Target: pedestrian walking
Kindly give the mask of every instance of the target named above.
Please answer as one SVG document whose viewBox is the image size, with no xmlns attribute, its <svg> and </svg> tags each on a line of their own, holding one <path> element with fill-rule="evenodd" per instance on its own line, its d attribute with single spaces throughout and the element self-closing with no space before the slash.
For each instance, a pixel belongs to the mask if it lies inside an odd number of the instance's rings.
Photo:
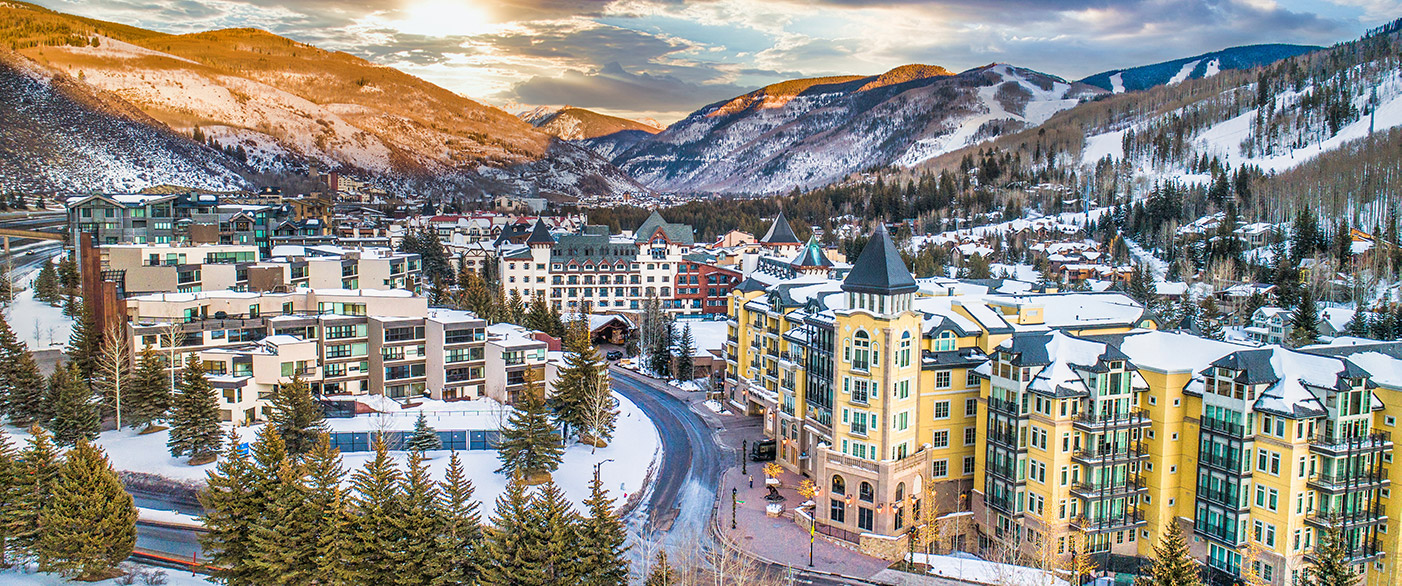
<svg viewBox="0 0 1402 586">
<path fill-rule="evenodd" d="M 755 475 L 751 473 L 750 478 L 750 488 L 754 488 L 755 486 Z"/>
</svg>

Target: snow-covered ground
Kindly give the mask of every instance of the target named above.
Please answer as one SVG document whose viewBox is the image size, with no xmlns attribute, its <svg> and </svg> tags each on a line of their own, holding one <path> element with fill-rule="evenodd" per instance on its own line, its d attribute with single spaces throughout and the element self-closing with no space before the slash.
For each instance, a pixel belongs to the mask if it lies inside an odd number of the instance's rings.
<svg viewBox="0 0 1402 586">
<path fill-rule="evenodd" d="M 726 321 L 696 320 L 689 320 L 676 323 L 678 337 L 685 326 L 690 325 L 695 345 L 693 356 L 710 356 L 710 350 L 722 350 L 728 332 Z"/>
<path fill-rule="evenodd" d="M 1168 263 L 1159 258 L 1140 246 L 1135 242 L 1126 238 L 1124 241 L 1132 257 L 1138 262 L 1146 264 L 1152 271 L 1151 277 L 1157 280 L 1162 280 L 1168 275 Z"/>
<path fill-rule="evenodd" d="M 622 499 L 642 488 L 649 468 L 660 454 L 661 444 L 655 427 L 637 406 L 625 397 L 615 394 L 619 401 L 620 412 L 614 439 L 609 446 L 592 452 L 590 445 L 572 444 L 566 449 L 562 466 L 553 477 L 573 502 L 581 503 L 588 497 L 588 486 L 595 464 L 612 459 L 601 468 L 605 486 L 615 498 Z M 106 450 L 115 469 L 155 474 L 180 481 L 202 483 L 215 465 L 189 466 L 183 459 L 170 456 L 166 446 L 170 432 L 164 431 L 144 435 L 125 429 L 101 433 L 97 443 Z M 500 466 L 496 450 L 459 451 L 463 464 L 476 488 L 476 497 L 488 512 L 497 498 L 505 489 L 507 477 L 494 471 Z M 468 403 L 473 409 L 454 410 L 460 404 L 429 401 L 423 405 L 431 426 L 444 430 L 464 428 L 464 424 L 479 425 L 485 416 L 496 422 L 496 416 L 482 414 L 478 400 Z M 328 425 L 334 431 L 362 431 L 374 429 L 411 429 L 420 409 L 415 407 L 389 416 L 362 416 L 350 419 L 328 419 Z M 430 476 L 440 481 L 444 476 L 451 451 L 427 452 Z M 373 452 L 346 452 L 341 455 L 346 469 L 353 472 L 373 457 Z M 6 430 L 18 447 L 30 436 L 26 431 L 8 426 Z M 242 440 L 252 442 L 261 426 L 237 428 Z M 404 469 L 407 453 L 394 451 L 394 458 Z"/>
<path fill-rule="evenodd" d="M 0 585 L 9 586 L 50 586 L 69 585 L 75 583 L 56 574 L 35 572 L 35 568 L 31 565 L 26 568 L 13 568 L 0 571 Z M 169 570 L 134 564 L 129 567 L 164 572 L 167 586 L 209 586 L 216 583 L 204 576 L 194 575 L 186 571 Z M 85 582 L 93 586 L 115 586 L 118 582 L 114 579 L 93 582 Z M 138 579 L 137 584 L 142 584 Z"/>
<path fill-rule="evenodd" d="M 914 563 L 930 565 L 929 574 L 981 584 L 998 584 L 1010 586 L 1070 586 L 1067 581 L 1056 577 L 1052 572 L 1029 567 L 991 562 L 979 559 L 968 554 L 942 555 L 928 555 L 920 553 L 910 554 Z"/>
<path fill-rule="evenodd" d="M 31 351 L 41 350 L 56 347 L 61 348 L 67 343 L 72 329 L 73 320 L 62 313 L 62 309 L 33 299 L 33 281 L 37 276 L 37 269 L 17 279 L 17 283 L 24 288 L 4 311 L 6 320 L 20 341 L 26 343 Z"/>
</svg>

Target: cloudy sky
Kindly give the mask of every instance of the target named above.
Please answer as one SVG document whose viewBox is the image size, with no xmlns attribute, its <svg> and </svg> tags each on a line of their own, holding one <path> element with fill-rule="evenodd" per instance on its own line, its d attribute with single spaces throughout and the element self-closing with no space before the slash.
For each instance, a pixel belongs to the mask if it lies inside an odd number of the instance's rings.
<svg viewBox="0 0 1402 586">
<path fill-rule="evenodd" d="M 177 33 L 232 27 L 256 27 L 329 49 L 343 50 L 433 81 L 470 97 L 515 111 L 535 106 L 568 104 L 631 117 L 650 117 L 668 124 L 700 106 L 785 79 L 838 74 L 876 74 L 907 63 L 933 64 L 957 71 L 994 62 L 1006 62 L 1073 79 L 1106 70 L 1184 57 L 1235 45 L 1274 42 L 1330 45 L 1402 15 L 1401 0 L 775 0 L 35 0 L 52 9 Z"/>
</svg>

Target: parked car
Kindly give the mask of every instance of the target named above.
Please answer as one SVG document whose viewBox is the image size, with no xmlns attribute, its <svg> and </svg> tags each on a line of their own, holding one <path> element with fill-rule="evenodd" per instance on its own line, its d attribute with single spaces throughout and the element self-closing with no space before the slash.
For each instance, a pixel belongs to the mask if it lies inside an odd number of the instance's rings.
<svg viewBox="0 0 1402 586">
<path fill-rule="evenodd" d="M 766 439 L 755 442 L 752 446 L 750 456 L 751 461 L 760 462 L 771 461 L 775 460 L 777 448 L 775 440 L 770 439 Z"/>
<path fill-rule="evenodd" d="M 624 356 L 624 352 L 617 350 L 606 352 L 606 359 L 609 361 L 616 361 L 621 360 Z"/>
</svg>

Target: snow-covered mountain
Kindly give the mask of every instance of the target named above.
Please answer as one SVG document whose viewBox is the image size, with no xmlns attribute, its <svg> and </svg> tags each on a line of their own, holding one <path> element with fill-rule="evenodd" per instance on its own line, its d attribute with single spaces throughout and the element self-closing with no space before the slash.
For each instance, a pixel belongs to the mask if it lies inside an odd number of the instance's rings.
<svg viewBox="0 0 1402 586">
<path fill-rule="evenodd" d="M 564 140 L 575 141 L 595 138 L 621 132 L 640 132 L 653 135 L 663 129 L 643 122 L 603 114 L 580 108 L 566 106 L 559 109 L 539 108 L 520 114 L 521 118 L 548 134 Z"/>
<path fill-rule="evenodd" d="M 658 190 L 772 193 L 825 184 L 872 166 L 917 164 L 930 158 L 1037 124 L 1103 90 L 1034 71 L 1000 63 L 955 74 L 934 65 L 906 65 L 876 76 L 848 76 L 795 80 L 775 84 L 736 98 L 706 106 L 653 137 L 600 137 L 579 142 L 601 153 L 614 153 L 612 161 L 643 183 Z"/>
<path fill-rule="evenodd" d="M 44 192 L 60 190 L 82 192 L 128 192 L 164 184 L 223 191 L 250 187 L 242 176 L 244 165 L 219 150 L 200 145 L 172 131 L 115 96 L 99 91 L 66 75 L 52 73 L 12 54 L 0 54 L 0 125 L 0 192 Z"/>
<path fill-rule="evenodd" d="M 63 71 L 116 108 L 120 101 L 143 112 L 152 128 L 198 137 L 220 148 L 241 148 L 250 173 L 304 168 L 308 163 L 357 175 L 382 184 L 439 185 L 446 191 L 501 190 L 554 191 L 563 194 L 634 191 L 641 187 L 603 159 L 557 139 L 509 113 L 466 98 L 413 76 L 342 53 L 327 51 L 255 29 L 234 29 L 173 36 L 54 12 L 21 2 L 2 2 L 1 32 L 33 66 L 55 75 Z M 156 182 L 173 182 L 175 178 L 155 177 Z"/>
<path fill-rule="evenodd" d="M 1107 71 L 1086 77 L 1079 81 L 1116 93 L 1142 90 L 1161 85 L 1174 85 L 1189 79 L 1199 79 L 1212 76 L 1224 70 L 1248 69 L 1270 64 L 1284 59 L 1311 52 L 1323 48 L 1318 46 L 1283 44 L 1262 44 L 1234 47 L 1190 57 L 1130 68 Z"/>
</svg>

